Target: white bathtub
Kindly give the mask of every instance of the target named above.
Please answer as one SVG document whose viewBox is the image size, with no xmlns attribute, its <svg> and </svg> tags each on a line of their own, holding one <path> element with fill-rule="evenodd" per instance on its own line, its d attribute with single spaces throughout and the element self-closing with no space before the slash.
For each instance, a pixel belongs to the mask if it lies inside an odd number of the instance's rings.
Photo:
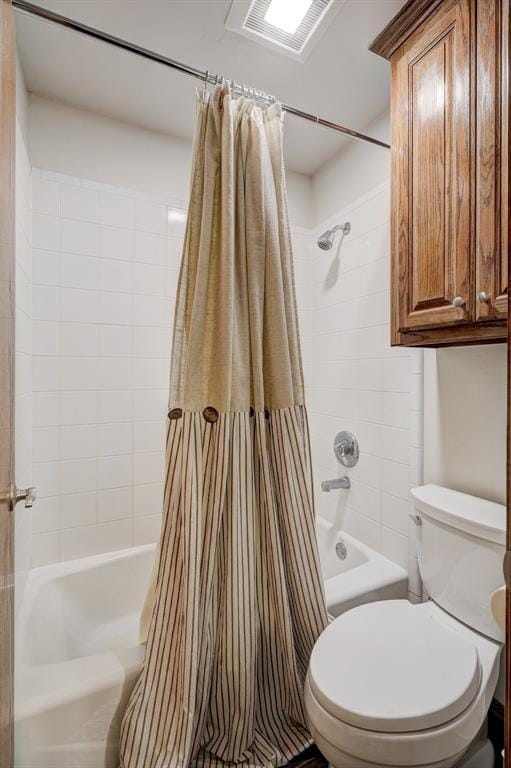
<svg viewBox="0 0 511 768">
<path fill-rule="evenodd" d="M 128 697 L 143 658 L 143 648 L 137 644 L 139 615 L 145 595 L 155 550 L 154 544 L 34 569 L 30 572 L 17 626 L 16 671 L 16 768 L 118 768 L 117 750 L 120 721 Z M 404 571 L 348 535 L 337 531 L 321 519 L 318 523 L 318 537 L 329 613 L 336 616 L 355 605 L 372 600 L 406 596 L 406 575 Z M 335 552 L 335 544 L 340 538 L 346 543 L 347 557 L 340 561 Z"/>
<path fill-rule="evenodd" d="M 325 581 L 325 595 L 329 614 L 334 617 L 358 605 L 378 600 L 406 598 L 408 582 L 406 571 L 348 534 L 339 530 L 322 518 L 317 519 L 317 534 L 322 570 Z M 340 540 L 346 545 L 346 559 L 340 560 L 336 553 L 336 545 Z"/>
</svg>

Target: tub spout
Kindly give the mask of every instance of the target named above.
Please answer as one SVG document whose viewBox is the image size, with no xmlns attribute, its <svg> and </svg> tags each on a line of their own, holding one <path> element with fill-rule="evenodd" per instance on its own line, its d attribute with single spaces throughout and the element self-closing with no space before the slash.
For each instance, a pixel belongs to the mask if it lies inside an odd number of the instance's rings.
<svg viewBox="0 0 511 768">
<path fill-rule="evenodd" d="M 337 478 L 321 482 L 321 487 L 324 492 L 328 492 L 334 489 L 349 489 L 351 484 L 350 483 L 350 478 L 348 476 L 344 476 Z"/>
</svg>

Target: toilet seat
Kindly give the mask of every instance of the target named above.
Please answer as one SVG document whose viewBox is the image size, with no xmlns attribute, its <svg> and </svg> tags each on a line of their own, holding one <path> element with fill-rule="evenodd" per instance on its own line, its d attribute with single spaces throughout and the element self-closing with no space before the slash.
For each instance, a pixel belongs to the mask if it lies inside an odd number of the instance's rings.
<svg viewBox="0 0 511 768">
<path fill-rule="evenodd" d="M 400 733 L 427 729 L 443 724 L 456 717 L 472 702 L 479 688 L 481 675 L 478 653 L 473 644 L 438 621 L 435 616 L 421 611 L 407 601 L 398 600 L 367 604 L 349 611 L 330 624 L 318 640 L 311 655 L 309 670 L 309 683 L 315 698 L 328 713 L 347 724 L 368 730 Z"/>
<path fill-rule="evenodd" d="M 427 765 L 449 768 L 465 752 L 483 724 L 496 686 L 501 645 L 475 632 L 447 614 L 433 602 L 413 606 L 405 600 L 374 603 L 351 610 L 334 621 L 321 636 L 314 647 L 305 687 L 305 705 L 309 728 L 322 752 L 334 766 L 402 766 L 408 768 Z M 439 642 L 449 644 L 451 661 L 456 667 L 436 699 L 433 685 L 422 703 L 414 708 L 413 695 L 407 696 L 407 681 L 412 692 L 418 679 L 413 664 L 436 674 L 437 685 L 440 676 L 433 666 L 438 659 L 435 649 Z M 385 669 L 378 671 L 381 649 L 391 645 L 392 627 L 395 631 L 394 636 L 416 643 L 414 648 L 401 643 L 402 659 L 396 654 L 387 653 Z M 411 673 L 415 680 L 401 678 L 397 687 L 403 707 L 392 706 L 395 690 L 379 690 L 375 697 L 375 685 Z M 461 664 L 454 660 L 453 648 L 460 651 Z M 347 760 L 338 762 L 339 753 L 349 756 Z M 389 728 L 377 727 L 378 722 L 388 724 Z M 423 629 L 414 632 L 410 624 Z M 433 638 L 429 645 L 423 637 Z"/>
</svg>

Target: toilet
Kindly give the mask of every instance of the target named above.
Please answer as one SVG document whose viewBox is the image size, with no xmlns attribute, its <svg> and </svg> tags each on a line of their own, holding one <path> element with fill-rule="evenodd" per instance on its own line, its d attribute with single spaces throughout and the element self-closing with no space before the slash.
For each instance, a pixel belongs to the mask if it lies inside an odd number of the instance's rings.
<svg viewBox="0 0 511 768">
<path fill-rule="evenodd" d="M 504 635 L 490 612 L 490 596 L 502 585 L 506 518 L 504 506 L 434 485 L 427 485 L 412 490 L 418 534 L 419 568 L 430 601 L 415 605 L 405 600 L 380 601 L 353 608 L 334 620 L 321 635 L 313 649 L 305 686 L 305 704 L 309 727 L 319 749 L 334 768 L 452 768 L 491 768 L 494 764 L 492 747 L 483 737 L 486 718 L 497 682 Z"/>
</svg>

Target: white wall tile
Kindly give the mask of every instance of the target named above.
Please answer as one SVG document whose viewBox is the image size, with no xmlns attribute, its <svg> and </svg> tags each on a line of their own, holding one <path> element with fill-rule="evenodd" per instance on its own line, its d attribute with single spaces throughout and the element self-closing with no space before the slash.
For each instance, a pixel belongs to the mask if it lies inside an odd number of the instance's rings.
<svg viewBox="0 0 511 768">
<path fill-rule="evenodd" d="M 64 356 L 78 356 L 82 357 L 97 356 L 98 352 L 98 330 L 96 324 L 66 322 L 60 324 L 60 353 Z"/>
<path fill-rule="evenodd" d="M 66 425 L 95 424 L 98 422 L 98 395 L 97 391 L 85 391 L 68 391 L 60 393 L 60 425 Z"/>
<path fill-rule="evenodd" d="M 45 391 L 53 391 L 58 390 L 60 385 L 59 362 L 59 357 L 43 356 L 34 356 L 32 359 L 32 388 L 34 392 Z"/>
<path fill-rule="evenodd" d="M 97 222 L 99 218 L 99 203 L 98 194 L 95 190 L 65 184 L 61 186 L 61 216 L 67 218 L 80 220 L 90 222 Z"/>
<path fill-rule="evenodd" d="M 66 529 L 61 531 L 60 536 L 60 559 L 65 561 L 92 555 L 98 553 L 98 529 L 97 525 L 89 525 Z"/>
<path fill-rule="evenodd" d="M 133 454 L 133 425 L 131 421 L 129 422 L 121 422 L 99 425 L 99 455 L 103 457 L 116 455 Z"/>
<path fill-rule="evenodd" d="M 37 533 L 32 536 L 32 566 L 37 567 L 46 565 L 59 560 L 59 532 L 50 532 L 48 533 Z"/>
<path fill-rule="evenodd" d="M 92 256 L 97 256 L 99 248 L 99 234 L 97 224 L 62 218 L 60 226 L 60 248 L 62 252 Z"/>
<path fill-rule="evenodd" d="M 93 357 L 75 357 L 67 356 L 61 358 L 61 377 L 60 382 L 62 390 L 95 390 L 98 386 L 98 360 Z"/>
<path fill-rule="evenodd" d="M 49 355 L 58 356 L 60 351 L 60 323 L 38 320 L 32 320 L 32 350 L 34 355 Z"/>
<path fill-rule="evenodd" d="M 41 285 L 58 286 L 60 278 L 60 255 L 57 251 L 33 249 L 32 253 L 33 259 L 33 267 L 32 280 L 34 285 Z"/>
<path fill-rule="evenodd" d="M 134 225 L 135 229 L 156 233 L 163 235 L 166 233 L 166 223 L 167 213 L 164 205 L 141 199 L 135 200 Z"/>
<path fill-rule="evenodd" d="M 158 541 L 161 525 L 161 515 L 149 515 L 151 516 L 135 517 L 133 521 L 133 543 L 136 546 L 152 543 Z"/>
<path fill-rule="evenodd" d="M 99 394 L 99 423 L 124 422 L 131 421 L 133 417 L 133 399 L 134 393 L 130 390 L 122 390 L 118 391 L 101 391 Z"/>
<path fill-rule="evenodd" d="M 100 324 L 99 327 L 99 355 L 109 357 L 131 357 L 133 353 L 133 335 L 134 329 L 130 326 Z"/>
<path fill-rule="evenodd" d="M 48 427 L 38 427 L 33 429 L 33 435 L 32 458 L 34 462 L 49 461 L 56 461 L 59 457 L 58 428 L 54 426 Z"/>
<path fill-rule="evenodd" d="M 161 235 L 149 232 L 135 231 L 134 236 L 134 260 L 141 262 L 158 265 L 165 265 L 165 247 L 166 243 L 165 238 Z"/>
<path fill-rule="evenodd" d="M 32 316 L 34 320 L 59 321 L 59 311 L 60 289 L 57 287 L 34 285 L 32 289 Z"/>
<path fill-rule="evenodd" d="M 96 424 L 87 425 L 83 424 L 82 425 L 66 426 L 61 426 L 60 431 L 60 458 L 64 460 L 68 459 L 93 458 L 98 455 L 98 428 Z"/>
<path fill-rule="evenodd" d="M 101 357 L 99 360 L 99 388 L 103 390 L 111 390 L 132 389 L 133 380 L 132 371 L 132 358 L 108 357 Z"/>
<path fill-rule="evenodd" d="M 132 455 L 126 456 L 112 456 L 104 457 L 99 459 L 99 487 L 101 490 L 131 485 L 133 481 Z"/>
<path fill-rule="evenodd" d="M 133 510 L 135 516 L 161 515 L 163 506 L 163 482 L 149 484 L 142 484 L 134 486 L 133 491 Z"/>
<path fill-rule="evenodd" d="M 165 450 L 165 421 L 152 421 L 150 422 L 135 422 L 133 425 L 133 448 L 136 453 L 159 451 Z"/>
<path fill-rule="evenodd" d="M 99 494 L 99 518 L 100 522 L 107 522 L 132 517 L 133 503 L 133 495 L 131 486 L 100 490 Z"/>
<path fill-rule="evenodd" d="M 131 293 L 133 290 L 133 264 L 129 261 L 125 261 L 116 259 L 103 258 L 99 260 L 99 286 L 100 290 L 105 291 L 124 292 Z"/>
<path fill-rule="evenodd" d="M 98 314 L 98 297 L 95 291 L 75 289 L 71 288 L 61 288 L 61 316 L 60 318 L 62 322 L 74 322 L 93 323 L 97 322 Z"/>
<path fill-rule="evenodd" d="M 59 426 L 59 392 L 34 392 L 32 396 L 33 398 L 33 427 L 52 426 Z"/>
<path fill-rule="evenodd" d="M 157 452 L 135 453 L 133 461 L 133 480 L 135 485 L 139 484 L 156 483 L 163 481 L 164 465 L 164 460 L 163 451 Z"/>
<path fill-rule="evenodd" d="M 98 482 L 98 461 L 95 457 L 90 459 L 64 460 L 60 462 L 60 490 L 61 494 L 68 494 L 96 490 Z"/>
<path fill-rule="evenodd" d="M 100 192 L 99 205 L 100 220 L 101 224 L 118 227 L 133 228 L 134 201 L 129 197 L 109 192 Z"/>
<path fill-rule="evenodd" d="M 60 497 L 60 529 L 74 528 L 79 526 L 96 525 L 98 518 L 97 508 L 98 510 L 97 493 L 93 492 L 64 494 Z"/>
<path fill-rule="evenodd" d="M 59 530 L 59 496 L 54 497 L 38 498 L 37 503 L 37 514 L 32 516 L 32 534 L 46 533 Z"/>
<path fill-rule="evenodd" d="M 98 261 L 95 257 L 66 253 L 61 253 L 61 272 L 60 283 L 62 287 L 87 289 L 96 290 L 98 283 Z"/>
<path fill-rule="evenodd" d="M 99 292 L 99 322 L 103 324 L 131 325 L 133 321 L 133 298 L 132 294 L 127 293 Z"/>
<path fill-rule="evenodd" d="M 58 251 L 60 247 L 60 221 L 58 217 L 38 213 L 34 213 L 32 219 L 32 243 L 34 248 L 54 251 Z"/>
<path fill-rule="evenodd" d="M 133 259 L 133 234 L 131 230 L 117 227 L 105 226 L 101 225 L 99 229 L 99 254 L 101 258 L 127 260 L 129 261 Z"/>
<path fill-rule="evenodd" d="M 108 522 L 100 523 L 99 528 L 99 552 L 106 552 L 128 548 L 133 544 L 133 523 L 132 519 L 122 519 Z"/>
<path fill-rule="evenodd" d="M 34 213 L 45 214 L 47 215 L 60 216 L 60 184 L 40 177 L 34 176 L 32 179 L 32 209 Z"/>
</svg>

